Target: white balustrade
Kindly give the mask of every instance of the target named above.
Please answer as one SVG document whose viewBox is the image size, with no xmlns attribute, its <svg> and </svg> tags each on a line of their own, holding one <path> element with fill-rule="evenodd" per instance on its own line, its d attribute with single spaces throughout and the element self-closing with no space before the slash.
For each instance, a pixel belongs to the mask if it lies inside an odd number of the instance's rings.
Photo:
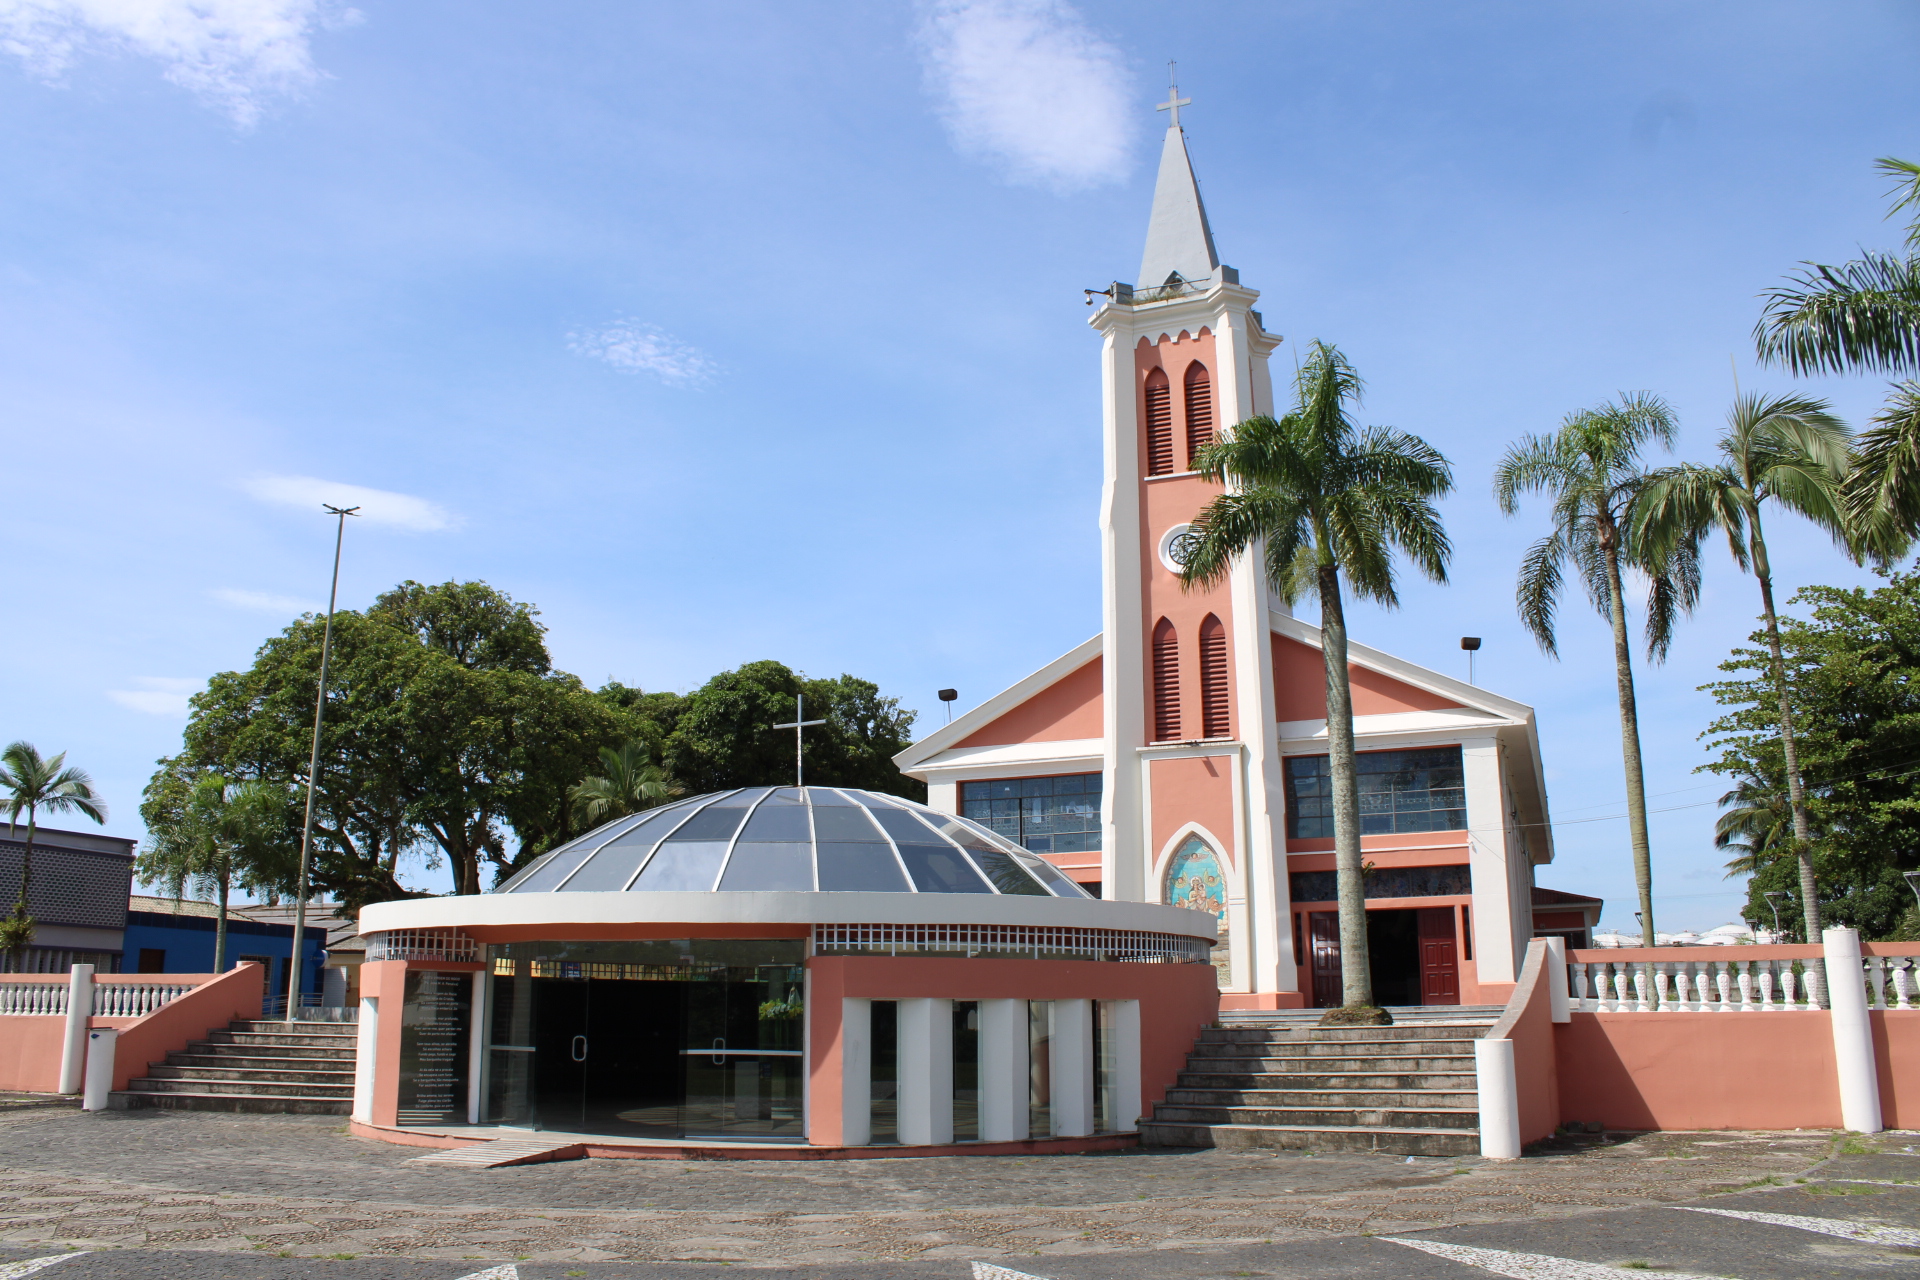
<svg viewBox="0 0 1920 1280">
<path fill-rule="evenodd" d="M 1893 983 L 1896 999 L 1896 1008 L 1903 1010 L 1913 1008 L 1913 973 L 1917 963 L 1914 957 L 1899 957 L 1893 975 Z"/>
<path fill-rule="evenodd" d="M 1818 1011 L 1826 1008 L 1817 979 L 1823 962 L 1817 958 L 1721 956 L 1640 961 L 1616 960 L 1569 961 L 1566 965 L 1570 1010 L 1580 1012 L 1757 1012 Z M 1874 1010 L 1909 1010 L 1920 1008 L 1920 955 L 1862 957 L 1861 978 L 1868 1008 Z M 59 989 L 47 988 L 47 998 L 59 1001 Z M 28 998 L 0 993 L 0 1000 Z"/>
<path fill-rule="evenodd" d="M 67 1002 L 67 983 L 8 983 L 0 984 L 0 1015 L 65 1015 Z"/>
</svg>

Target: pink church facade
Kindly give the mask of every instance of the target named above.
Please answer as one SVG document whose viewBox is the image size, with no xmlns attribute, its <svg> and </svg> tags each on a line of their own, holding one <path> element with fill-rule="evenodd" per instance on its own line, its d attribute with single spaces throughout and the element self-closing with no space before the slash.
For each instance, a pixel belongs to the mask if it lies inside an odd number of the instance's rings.
<svg viewBox="0 0 1920 1280">
<path fill-rule="evenodd" d="M 930 806 L 989 824 L 1107 900 L 1174 904 L 1214 911 L 1223 937 L 1214 954 L 1225 1009 L 1267 1009 L 1337 1005 L 1340 968 L 1327 790 L 1324 679 L 1317 627 L 1294 618 L 1253 563 L 1241 562 L 1218 588 L 1183 591 L 1178 580 L 1180 537 L 1219 488 L 1190 469 L 1190 458 L 1225 427 L 1276 408 L 1268 358 L 1282 343 L 1254 307 L 1260 296 L 1219 260 L 1178 123 L 1167 130 L 1139 287 L 1115 284 L 1089 322 L 1102 338 L 1104 475 L 1101 511 L 1103 613 L 1101 633 L 896 756 L 902 771 L 928 782 Z M 1357 643 L 1349 654 L 1361 774 L 1371 951 L 1378 997 L 1385 1004 L 1499 1003 L 1508 996 L 1536 924 L 1534 870 L 1553 856 L 1534 712 L 1523 704 Z M 1580 946 L 1597 901 L 1579 898 L 1590 910 L 1541 922 Z"/>
</svg>

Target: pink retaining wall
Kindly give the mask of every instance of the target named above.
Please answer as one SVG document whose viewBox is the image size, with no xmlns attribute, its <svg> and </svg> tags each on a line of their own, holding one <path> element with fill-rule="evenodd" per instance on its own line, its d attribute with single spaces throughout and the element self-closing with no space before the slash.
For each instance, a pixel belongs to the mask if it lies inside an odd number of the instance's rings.
<svg viewBox="0 0 1920 1280">
<path fill-rule="evenodd" d="M 150 1064 L 164 1063 L 167 1053 L 186 1049 L 193 1040 L 204 1038 L 211 1030 L 224 1030 L 231 1021 L 258 1019 L 261 1015 L 266 969 L 257 963 L 246 963 L 218 976 L 202 975 L 207 979 L 193 991 L 172 1000 L 150 1014 L 137 1019 L 93 1019 L 93 1025 L 116 1025 L 121 1028 L 116 1048 L 113 1090 L 125 1090 L 129 1079 L 144 1074 Z M 178 981 L 181 975 L 155 975 Z"/>
<path fill-rule="evenodd" d="M 1521 1144 L 1538 1141 L 1552 1134 L 1562 1121 L 1561 1106 L 1562 1081 L 1556 1066 L 1556 1026 L 1552 1020 L 1550 983 L 1558 978 L 1557 972 L 1549 973 L 1547 943 L 1537 938 L 1529 944 L 1522 971 L 1501 1018 L 1485 1034 L 1488 1039 L 1510 1039 L 1513 1044 Z"/>
<path fill-rule="evenodd" d="M 64 1038 L 65 1018 L 54 1015 L 0 1016 L 0 1089 L 47 1093 L 57 1093 Z"/>
<path fill-rule="evenodd" d="M 256 1018 L 260 1012 L 264 972 L 259 965 L 247 965 L 225 974 L 97 975 L 117 985 L 200 984 L 197 990 L 176 998 L 145 1017 L 89 1017 L 88 1027 L 119 1029 L 114 1089 L 124 1089 L 130 1075 L 144 1073 L 146 1059 L 137 1059 L 129 1055 L 150 1052 L 152 1061 L 163 1061 L 166 1051 L 185 1048 L 187 1043 L 234 1018 Z M 0 1015 L 0 1088 L 45 1093 L 58 1093 L 66 1020 L 64 1015 Z M 0 983 L 65 984 L 66 974 L 0 975 Z M 229 1005 L 241 1011 L 219 1016 L 202 1026 L 196 1021 L 208 1011 Z M 223 984 L 222 995 L 208 1002 L 201 993 Z M 251 980 L 241 976 L 251 970 Z"/>
</svg>

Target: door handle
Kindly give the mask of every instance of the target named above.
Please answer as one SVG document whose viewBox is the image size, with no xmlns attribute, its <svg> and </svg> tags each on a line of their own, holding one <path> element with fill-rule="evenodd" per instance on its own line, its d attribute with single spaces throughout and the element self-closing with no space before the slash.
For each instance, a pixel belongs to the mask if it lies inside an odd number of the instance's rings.
<svg viewBox="0 0 1920 1280">
<path fill-rule="evenodd" d="M 726 1060 L 724 1053 L 726 1047 L 726 1041 L 724 1037 L 715 1037 L 711 1047 L 713 1051 L 712 1062 L 716 1065 L 724 1065 Z"/>
<path fill-rule="evenodd" d="M 581 1062 L 586 1061 L 588 1050 L 588 1041 L 584 1035 L 577 1035 L 572 1039 L 571 1051 L 572 1061 Z"/>
</svg>

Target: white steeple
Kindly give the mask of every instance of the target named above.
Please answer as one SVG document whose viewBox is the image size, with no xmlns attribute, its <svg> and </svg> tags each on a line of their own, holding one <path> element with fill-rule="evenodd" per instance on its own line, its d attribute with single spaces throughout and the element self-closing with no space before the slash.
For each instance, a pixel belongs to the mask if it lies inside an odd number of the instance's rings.
<svg viewBox="0 0 1920 1280">
<path fill-rule="evenodd" d="M 1143 290 L 1161 287 L 1173 273 L 1192 283 L 1214 276 L 1219 264 L 1205 210 L 1194 177 L 1179 120 L 1179 108 L 1190 102 L 1178 96 L 1177 85 L 1170 92 L 1169 101 L 1156 109 L 1169 111 L 1172 117 L 1165 137 L 1143 259 L 1135 287 Z"/>
</svg>

